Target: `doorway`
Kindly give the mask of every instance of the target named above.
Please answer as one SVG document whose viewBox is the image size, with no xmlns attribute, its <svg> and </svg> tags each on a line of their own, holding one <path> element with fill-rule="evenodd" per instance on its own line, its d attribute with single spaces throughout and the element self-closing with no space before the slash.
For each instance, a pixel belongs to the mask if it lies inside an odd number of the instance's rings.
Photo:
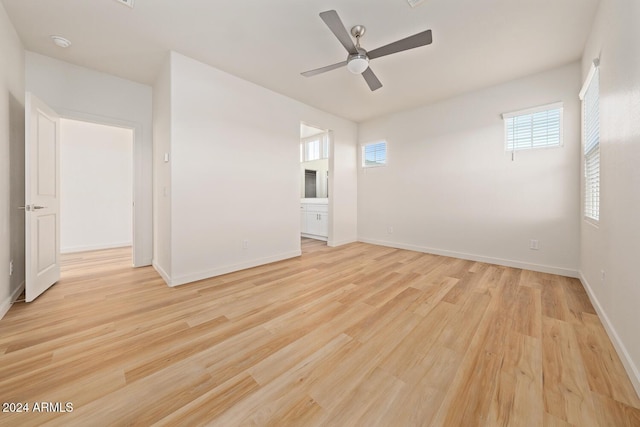
<svg viewBox="0 0 640 427">
<path fill-rule="evenodd" d="M 127 248 L 131 258 L 133 242 L 133 155 L 134 129 L 78 120 L 60 118 L 60 251 L 65 254 L 115 248 Z"/>
<path fill-rule="evenodd" d="M 327 130 L 301 123 L 300 128 L 300 205 L 301 239 L 314 239 L 325 245 L 329 238 L 330 231 L 329 222 L 329 203 L 330 197 L 329 174 L 329 162 L 331 139 L 331 133 Z M 300 245 L 304 249 L 305 245 Z"/>
</svg>

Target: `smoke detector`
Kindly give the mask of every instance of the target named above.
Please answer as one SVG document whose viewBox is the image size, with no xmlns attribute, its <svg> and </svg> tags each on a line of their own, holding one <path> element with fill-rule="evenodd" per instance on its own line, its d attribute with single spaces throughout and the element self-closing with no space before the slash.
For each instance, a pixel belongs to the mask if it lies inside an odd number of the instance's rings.
<svg viewBox="0 0 640 427">
<path fill-rule="evenodd" d="M 53 36 L 50 36 L 54 44 L 59 47 L 63 48 L 67 48 L 71 46 L 71 42 L 67 39 L 61 36 L 55 35 L 51 35 Z"/>
<path fill-rule="evenodd" d="M 117 2 L 125 5 L 131 8 L 135 7 L 134 6 L 134 0 L 116 0 Z"/>
</svg>

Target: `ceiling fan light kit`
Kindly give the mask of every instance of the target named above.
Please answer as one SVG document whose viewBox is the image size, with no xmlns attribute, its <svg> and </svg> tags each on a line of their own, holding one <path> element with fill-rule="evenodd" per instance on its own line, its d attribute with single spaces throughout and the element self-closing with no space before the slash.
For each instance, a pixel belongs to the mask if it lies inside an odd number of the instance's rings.
<svg viewBox="0 0 640 427">
<path fill-rule="evenodd" d="M 348 52 L 347 60 L 343 62 L 308 71 L 301 73 L 304 77 L 309 77 L 335 69 L 346 65 L 348 70 L 354 74 L 362 74 L 371 91 L 379 89 L 382 85 L 369 66 L 369 61 L 376 58 L 430 44 L 432 43 L 432 37 L 431 30 L 424 31 L 373 50 L 368 52 L 360 46 L 360 38 L 364 35 L 366 28 L 360 24 L 352 27 L 350 36 L 340 18 L 335 10 L 331 10 L 320 13 L 321 18 Z M 356 43 L 354 44 L 351 36 L 355 37 Z"/>
<path fill-rule="evenodd" d="M 361 74 L 368 68 L 369 64 L 369 60 L 365 54 L 358 53 L 354 55 L 350 55 L 347 63 L 347 67 L 350 72 L 354 74 Z"/>
</svg>

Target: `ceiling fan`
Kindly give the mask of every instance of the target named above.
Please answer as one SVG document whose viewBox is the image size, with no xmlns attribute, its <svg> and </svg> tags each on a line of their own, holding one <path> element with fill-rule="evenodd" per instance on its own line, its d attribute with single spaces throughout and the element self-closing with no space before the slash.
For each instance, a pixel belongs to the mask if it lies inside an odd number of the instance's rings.
<svg viewBox="0 0 640 427">
<path fill-rule="evenodd" d="M 360 46 L 360 38 L 364 35 L 366 28 L 361 25 L 357 25 L 351 28 L 351 35 L 357 40 L 355 45 L 340 18 L 335 10 L 331 10 L 320 13 L 321 18 L 348 52 L 347 60 L 320 68 L 301 73 L 304 77 L 309 77 L 335 69 L 339 68 L 346 65 L 349 71 L 355 74 L 362 74 L 370 89 L 374 91 L 383 86 L 369 66 L 369 61 L 373 59 L 399 52 L 430 44 L 432 43 L 432 34 L 431 30 L 427 30 L 378 48 L 368 52 Z"/>
</svg>

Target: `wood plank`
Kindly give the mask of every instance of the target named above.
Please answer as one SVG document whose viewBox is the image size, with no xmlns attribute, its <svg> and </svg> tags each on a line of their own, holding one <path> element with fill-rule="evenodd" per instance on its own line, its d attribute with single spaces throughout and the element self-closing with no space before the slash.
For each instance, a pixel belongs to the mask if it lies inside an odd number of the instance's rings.
<svg viewBox="0 0 640 427">
<path fill-rule="evenodd" d="M 296 425 L 573 426 L 640 426 L 640 401 L 580 282 L 571 278 L 355 242 L 334 249 L 311 239 L 302 240 L 302 256 L 169 289 L 152 268 L 131 268 L 129 248 L 64 255 L 62 280 L 31 304 L 16 303 L 0 322 L 0 394 L 4 401 L 45 401 L 74 403 L 72 413 L 0 414 L 0 425 L 284 425 Z"/>
<path fill-rule="evenodd" d="M 626 373 L 612 344 L 607 338 L 606 332 L 598 317 L 594 314 L 583 313 L 583 324 L 574 326 L 578 344 L 584 363 L 585 370 L 590 389 L 602 395 L 631 406 L 640 407 L 640 400 L 629 382 L 625 381 Z"/>
<path fill-rule="evenodd" d="M 542 349 L 540 340 L 532 337 L 515 332 L 510 332 L 507 341 L 503 361 L 498 374 L 498 381 L 492 398 L 490 411 L 487 420 L 487 426 L 514 426 L 518 425 L 535 426 L 542 426 L 544 421 L 543 412 L 544 405 L 542 397 Z"/>
<path fill-rule="evenodd" d="M 587 426 L 597 425 L 594 405 L 592 400 L 584 365 L 582 361 L 576 337 L 571 324 L 553 318 L 543 317 L 543 361 L 544 383 L 543 391 L 545 411 L 564 421 L 574 425 Z"/>
</svg>

